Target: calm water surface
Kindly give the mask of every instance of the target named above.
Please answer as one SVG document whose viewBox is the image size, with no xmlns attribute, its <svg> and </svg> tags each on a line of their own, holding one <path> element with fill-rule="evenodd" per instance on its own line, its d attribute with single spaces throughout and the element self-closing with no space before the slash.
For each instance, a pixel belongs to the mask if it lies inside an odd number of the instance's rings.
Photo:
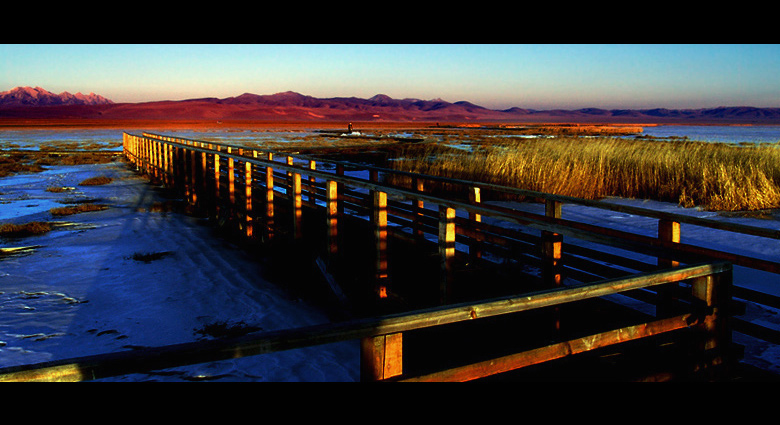
<svg viewBox="0 0 780 425">
<path fill-rule="evenodd" d="M 780 126 L 703 126 L 674 125 L 668 126 L 644 127 L 642 134 L 647 136 L 660 137 L 686 137 L 690 140 L 727 143 L 775 143 L 780 142 Z"/>
<path fill-rule="evenodd" d="M 54 143 L 77 144 L 84 146 L 91 144 L 103 145 L 103 149 L 121 150 L 121 145 L 123 131 L 139 135 L 144 129 L 76 129 L 24 130 L 0 130 L 0 149 L 36 149 L 40 146 Z M 690 140 L 724 143 L 780 143 L 780 126 L 704 126 L 670 125 L 667 126 L 644 127 L 642 135 L 662 138 L 675 137 L 686 137 Z M 273 131 L 233 130 L 167 130 L 160 133 L 189 139 L 232 142 L 238 144 L 268 141 L 285 141 L 294 142 L 316 133 L 303 131 L 280 132 Z"/>
</svg>

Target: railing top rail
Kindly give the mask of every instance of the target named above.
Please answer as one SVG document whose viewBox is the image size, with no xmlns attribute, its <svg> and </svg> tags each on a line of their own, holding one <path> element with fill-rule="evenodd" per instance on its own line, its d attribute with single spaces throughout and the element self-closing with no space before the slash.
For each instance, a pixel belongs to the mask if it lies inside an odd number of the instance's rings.
<svg viewBox="0 0 780 425">
<path fill-rule="evenodd" d="M 391 174 L 425 179 L 426 180 L 482 188 L 522 196 L 584 206 L 671 221 L 745 234 L 775 239 L 780 239 L 780 229 L 772 229 L 736 223 L 729 223 L 711 219 L 653 210 L 645 208 L 617 204 L 601 201 L 533 191 L 495 184 L 429 175 L 348 162 L 335 160 L 326 160 L 325 162 L 350 166 L 359 166 L 365 169 Z M 302 159 L 315 159 L 310 156 L 242 146 L 227 143 L 158 135 L 153 133 L 143 133 L 158 138 L 166 137 L 200 143 L 207 143 L 234 148 L 243 148 L 259 150 L 277 155 L 293 156 Z M 245 157 L 235 156 L 239 159 L 246 161 Z"/>
</svg>

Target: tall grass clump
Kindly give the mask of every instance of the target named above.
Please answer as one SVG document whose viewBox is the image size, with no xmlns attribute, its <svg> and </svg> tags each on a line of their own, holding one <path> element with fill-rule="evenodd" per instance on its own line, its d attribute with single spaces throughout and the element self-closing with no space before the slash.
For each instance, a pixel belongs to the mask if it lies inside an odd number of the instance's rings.
<svg viewBox="0 0 780 425">
<path fill-rule="evenodd" d="M 641 140 L 614 138 L 564 138 L 512 139 L 500 144 L 481 144 L 469 152 L 408 152 L 403 159 L 394 162 L 396 169 L 504 185 L 535 191 L 592 199 L 614 196 L 674 202 L 686 207 L 698 206 L 708 210 L 737 211 L 780 208 L 780 144 L 741 146 L 702 142 Z"/>
<path fill-rule="evenodd" d="M 43 234 L 52 230 L 51 224 L 44 222 L 28 222 L 30 223 L 19 224 L 5 223 L 0 225 L 0 237 L 9 237 L 18 238 Z"/>
</svg>

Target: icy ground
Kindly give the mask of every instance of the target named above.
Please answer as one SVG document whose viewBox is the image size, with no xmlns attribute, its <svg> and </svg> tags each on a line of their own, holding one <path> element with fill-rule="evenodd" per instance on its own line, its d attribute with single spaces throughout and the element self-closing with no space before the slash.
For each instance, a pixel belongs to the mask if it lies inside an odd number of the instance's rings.
<svg viewBox="0 0 780 425">
<path fill-rule="evenodd" d="M 210 326 L 249 327 L 267 331 L 326 323 L 329 319 L 260 276 L 259 265 L 248 253 L 216 237 L 195 218 L 151 208 L 155 202 L 164 202 L 144 178 L 136 177 L 123 163 L 72 166 L 55 166 L 42 173 L 21 175 L 0 179 L 0 222 L 58 221 L 74 223 L 43 235 L 15 240 L 0 240 L 0 247 L 38 246 L 29 253 L 0 259 L 0 367 L 25 364 L 131 349 L 195 341 L 208 337 L 204 330 Z M 182 381 L 205 380 L 234 381 L 358 381 L 358 341 L 354 341 L 166 370 L 160 373 L 131 375 L 106 380 L 129 381 Z M 53 218 L 48 211 L 68 200 L 89 200 L 111 206 L 108 210 Z M 104 186 L 78 186 L 85 178 L 99 175 L 113 176 L 114 182 Z M 134 254 L 167 253 L 149 263 L 132 259 Z M 45 192 L 46 187 L 74 187 L 63 193 Z"/>
</svg>

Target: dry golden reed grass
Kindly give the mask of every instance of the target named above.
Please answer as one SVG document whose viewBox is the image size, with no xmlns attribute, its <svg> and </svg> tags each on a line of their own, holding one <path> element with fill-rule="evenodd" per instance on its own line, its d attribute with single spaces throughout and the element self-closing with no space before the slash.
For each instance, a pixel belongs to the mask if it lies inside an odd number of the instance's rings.
<svg viewBox="0 0 780 425">
<path fill-rule="evenodd" d="M 395 167 L 402 170 L 512 186 L 523 189 L 590 199 L 596 199 L 611 196 L 675 202 L 685 207 L 698 206 L 708 210 L 738 211 L 780 208 L 780 144 L 737 146 L 702 142 L 637 140 L 605 137 L 593 138 L 563 138 L 532 139 L 510 138 L 499 144 L 480 144 L 471 151 L 442 153 L 433 146 L 422 152 L 410 151 L 403 155 L 406 159 L 394 162 Z"/>
<path fill-rule="evenodd" d="M 103 210 L 108 209 L 108 206 L 98 204 L 87 203 L 83 204 L 79 204 L 74 206 L 61 207 L 55 208 L 50 209 L 50 213 L 54 216 L 63 216 L 76 214 L 84 212 L 99 211 Z"/>
<path fill-rule="evenodd" d="M 89 185 L 93 186 L 98 185 L 103 185 L 111 183 L 114 179 L 106 176 L 97 176 L 95 177 L 91 177 L 84 180 L 79 183 L 79 185 Z"/>
<path fill-rule="evenodd" d="M 42 234 L 49 232 L 52 228 L 51 224 L 44 222 L 30 222 L 23 224 L 17 224 L 7 223 L 0 225 L 0 236 L 7 237 L 16 237 L 14 238 L 24 237 Z"/>
</svg>

